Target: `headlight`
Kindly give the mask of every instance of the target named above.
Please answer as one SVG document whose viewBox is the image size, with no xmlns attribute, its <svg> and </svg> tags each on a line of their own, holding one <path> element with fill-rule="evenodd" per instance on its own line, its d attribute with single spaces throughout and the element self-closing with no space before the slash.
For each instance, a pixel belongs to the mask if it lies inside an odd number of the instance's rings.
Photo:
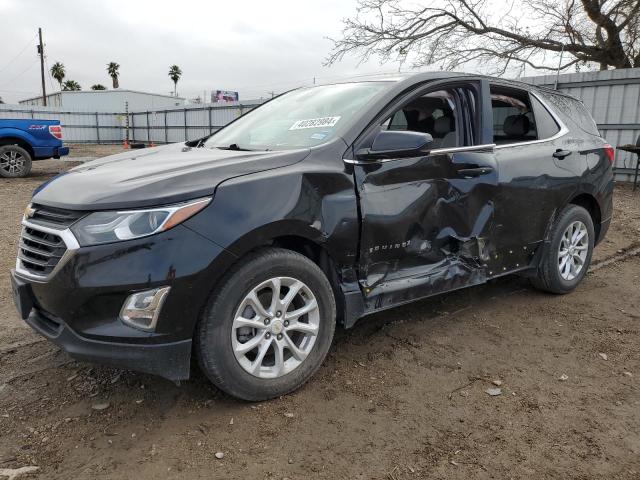
<svg viewBox="0 0 640 480">
<path fill-rule="evenodd" d="M 205 198 L 193 201 L 167 206 L 141 210 L 95 212 L 90 214 L 74 224 L 71 228 L 81 246 L 93 245 L 114 242 L 142 237 L 165 231 L 183 222 L 207 206 L 212 198 Z"/>
</svg>

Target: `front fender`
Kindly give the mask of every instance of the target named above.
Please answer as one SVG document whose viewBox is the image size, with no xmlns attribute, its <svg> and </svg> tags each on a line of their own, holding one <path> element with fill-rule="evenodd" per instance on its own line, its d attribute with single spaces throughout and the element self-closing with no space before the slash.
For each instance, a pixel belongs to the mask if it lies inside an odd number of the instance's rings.
<svg viewBox="0 0 640 480">
<path fill-rule="evenodd" d="M 357 202 L 352 176 L 330 165 L 304 161 L 289 167 L 234 178 L 224 182 L 218 186 L 213 202 L 202 213 L 188 220 L 185 225 L 208 238 L 235 255 L 240 256 L 258 246 L 268 244 L 272 239 L 283 236 L 300 236 L 323 246 L 338 265 L 351 265 L 355 263 L 358 246 L 358 221 Z"/>
</svg>

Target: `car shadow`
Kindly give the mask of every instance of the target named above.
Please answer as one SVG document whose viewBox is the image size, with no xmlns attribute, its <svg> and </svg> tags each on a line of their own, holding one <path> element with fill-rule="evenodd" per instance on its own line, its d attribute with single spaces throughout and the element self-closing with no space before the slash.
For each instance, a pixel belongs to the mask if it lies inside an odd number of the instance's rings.
<svg viewBox="0 0 640 480">
<path fill-rule="evenodd" d="M 45 388 L 57 389 L 74 388 L 79 395 L 74 401 L 101 399 L 112 399 L 117 402 L 136 401 L 144 404 L 147 409 L 161 415 L 169 413 L 176 403 L 181 401 L 199 405 L 233 408 L 249 404 L 231 397 L 214 387 L 199 368 L 196 361 L 192 361 L 191 378 L 187 381 L 175 383 L 156 376 L 103 366 L 74 361 L 62 351 L 56 351 L 58 367 L 53 367 L 57 381 L 46 382 Z M 488 303 L 518 292 L 535 292 L 526 279 L 513 276 L 493 280 L 486 284 L 428 298 L 373 314 L 360 319 L 352 329 L 337 328 L 330 354 L 319 372 L 336 370 L 335 362 L 356 346 L 361 349 L 384 332 L 385 327 L 399 323 L 409 326 L 445 319 L 455 324 L 458 313 L 482 307 Z M 308 384 L 301 389 L 310 388 Z M 89 386 L 82 386 L 82 381 Z"/>
<path fill-rule="evenodd" d="M 336 330 L 331 351 L 338 356 L 352 344 L 363 344 L 369 341 L 387 326 L 400 322 L 410 325 L 422 323 L 445 317 L 452 322 L 456 322 L 456 313 L 480 307 L 484 304 L 518 292 L 528 291 L 535 292 L 526 279 L 516 276 L 509 276 L 493 280 L 483 285 L 459 290 L 416 301 L 406 305 L 385 310 L 362 318 L 349 330 L 339 326 Z M 144 374 L 130 373 L 140 377 L 140 380 L 156 387 L 158 396 L 165 389 L 180 389 L 195 401 L 224 400 L 231 403 L 238 402 L 244 404 L 245 402 L 231 398 L 213 386 L 199 368 L 196 361 L 192 361 L 191 379 L 178 385 L 171 382 Z M 330 363 L 323 368 L 332 369 Z M 324 363 L 331 362 L 330 358 Z"/>
</svg>

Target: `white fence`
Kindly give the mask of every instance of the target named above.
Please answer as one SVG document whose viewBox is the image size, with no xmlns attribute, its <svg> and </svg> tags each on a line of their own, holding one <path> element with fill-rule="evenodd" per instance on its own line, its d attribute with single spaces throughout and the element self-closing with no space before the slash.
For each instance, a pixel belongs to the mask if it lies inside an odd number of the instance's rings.
<svg viewBox="0 0 640 480">
<path fill-rule="evenodd" d="M 65 109 L 58 107 L 44 107 L 0 104 L 0 118 L 5 119 L 48 119 L 59 120 L 64 130 L 64 141 L 68 143 L 92 143 L 105 144 L 122 143 L 126 138 L 128 122 L 129 141 L 158 144 L 178 142 L 200 138 L 216 131 L 236 118 L 259 105 L 259 101 L 238 103 L 193 105 L 153 111 L 117 112 L 93 112 Z"/>
</svg>

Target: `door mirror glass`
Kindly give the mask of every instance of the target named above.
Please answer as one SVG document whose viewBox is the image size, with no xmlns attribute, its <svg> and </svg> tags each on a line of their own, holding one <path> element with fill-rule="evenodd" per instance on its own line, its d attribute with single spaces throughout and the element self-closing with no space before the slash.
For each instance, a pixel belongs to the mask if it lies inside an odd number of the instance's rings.
<svg viewBox="0 0 640 480">
<path fill-rule="evenodd" d="M 357 153 L 358 159 L 372 159 L 395 158 L 418 156 L 426 154 L 430 151 L 433 143 L 433 138 L 430 134 L 421 132 L 384 130 L 377 134 L 370 148 L 361 150 Z"/>
</svg>

